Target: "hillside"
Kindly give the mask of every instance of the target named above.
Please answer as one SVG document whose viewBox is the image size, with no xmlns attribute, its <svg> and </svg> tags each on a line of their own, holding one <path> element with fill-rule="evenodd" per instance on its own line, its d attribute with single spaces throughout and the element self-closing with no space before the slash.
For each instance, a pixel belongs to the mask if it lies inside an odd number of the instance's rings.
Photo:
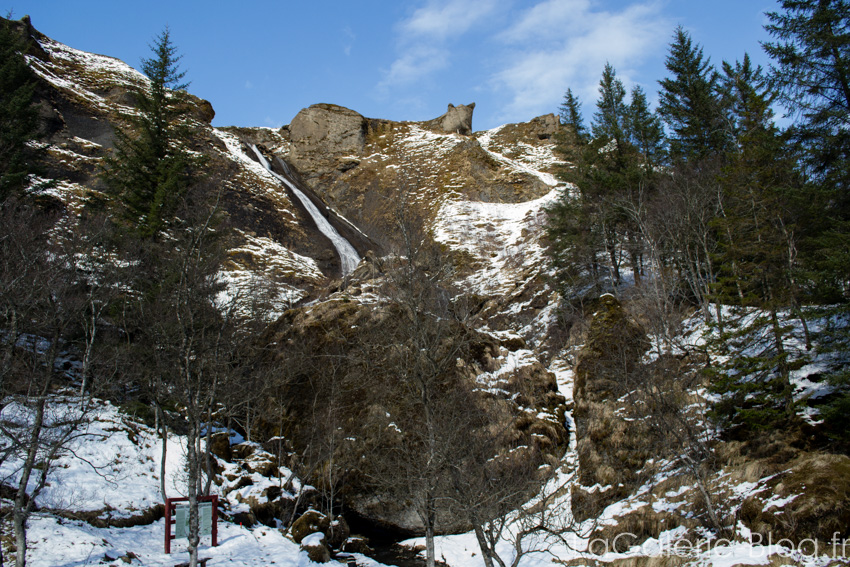
<svg viewBox="0 0 850 567">
<path fill-rule="evenodd" d="M 714 328 L 696 308 L 683 309 L 672 343 L 651 332 L 647 305 L 627 272 L 624 285 L 575 309 L 557 291 L 547 253 L 547 209 L 572 188 L 557 177 L 565 164 L 555 147 L 564 127 L 554 114 L 477 133 L 472 130 L 474 105 L 449 106 L 446 115 L 425 122 L 393 122 L 330 104 L 310 105 L 280 129 L 240 126 L 213 128 L 213 104 L 186 93 L 189 151 L 205 158 L 202 192 L 218 204 L 227 228 L 212 306 L 248 335 L 229 350 L 202 416 L 193 416 L 178 383 L 161 401 L 150 383 L 169 378 L 152 371 L 164 346 L 139 361 L 132 349 L 96 367 L 105 385 L 95 398 L 85 397 L 87 326 L 75 322 L 52 344 L 36 326 L 4 341 L 20 358 L 63 347 L 49 368 L 49 425 L 61 433 L 73 421 L 74 431 L 50 453 L 38 453 L 45 473 L 29 524 L 28 565 L 173 565 L 163 551 L 162 485 L 170 496 L 185 494 L 189 453 L 209 455 L 203 479 L 222 500 L 218 548 L 202 538 L 200 555 L 215 565 L 302 565 L 325 560 L 371 567 L 390 540 L 422 552 L 428 530 L 436 533 L 436 557 L 451 567 L 478 565 L 482 558 L 475 527 L 494 530 L 493 552 L 510 563 L 520 546 L 520 567 L 546 564 L 631 566 L 730 565 L 845 565 L 850 553 L 850 458 L 835 451 L 822 430 L 817 400 L 832 394 L 821 374 L 847 364 L 846 356 L 808 347 L 808 331 L 793 312 L 780 312 L 802 427 L 794 434 L 767 431 L 749 439 L 724 435 L 706 417 L 715 396 L 708 387 L 705 369 L 721 367 L 732 354 L 713 349 Z M 122 131 L 140 111 L 133 93 L 149 80 L 120 60 L 75 50 L 40 34 L 27 19 L 14 24 L 28 36 L 27 62 L 38 78 L 35 97 L 47 131 L 45 177 L 56 181 L 43 195 L 59 218 L 49 229 L 51 240 L 74 241 L 94 199 L 107 193 L 103 172 Z M 36 414 L 17 386 L 0 409 L 5 447 L 13 448 L 0 461 L 4 511 L 10 508 L 26 458 L 16 441 L 34 426 Z M 124 330 L 120 305 L 144 294 L 119 281 L 94 320 L 110 356 L 143 337 L 145 329 Z M 91 290 L 101 273 L 128 267 L 112 257 L 101 263 L 97 245 L 88 257 L 75 257 Z M 740 350 L 754 349 L 766 339 L 746 329 L 758 314 L 730 308 L 728 320 L 741 322 Z M 840 317 L 813 313 L 811 327 L 842 325 Z M 428 518 L 416 498 L 428 492 L 440 493 Z M 4 559 L 16 546 L 1 523 Z M 449 465 L 429 469 L 438 445 Z M 178 227 L 162 238 L 179 250 Z M 431 429 L 417 435 L 426 418 Z M 33 476 L 27 494 L 41 482 Z"/>
</svg>

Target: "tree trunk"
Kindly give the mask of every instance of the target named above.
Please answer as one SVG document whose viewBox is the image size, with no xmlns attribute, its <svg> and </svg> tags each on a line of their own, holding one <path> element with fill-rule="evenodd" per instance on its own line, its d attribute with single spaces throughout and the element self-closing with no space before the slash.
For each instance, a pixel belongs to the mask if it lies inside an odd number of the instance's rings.
<svg viewBox="0 0 850 567">
<path fill-rule="evenodd" d="M 27 546 L 26 527 L 26 519 L 21 510 L 18 510 L 16 505 L 16 509 L 13 515 L 13 522 L 15 535 L 16 551 L 16 559 L 15 563 L 16 567 L 25 567 L 26 563 L 26 550 Z"/>
<path fill-rule="evenodd" d="M 790 382 L 790 372 L 787 360 L 787 354 L 784 348 L 784 344 L 781 327 L 779 323 L 777 313 L 775 308 L 771 307 L 770 311 L 771 323 L 774 339 L 775 346 L 779 359 L 779 371 L 782 382 L 782 394 L 786 419 L 789 421 L 794 417 L 793 386 Z"/>
<path fill-rule="evenodd" d="M 493 561 L 491 555 L 491 551 L 488 545 L 483 529 L 477 521 L 473 521 L 475 534 L 477 539 L 484 563 L 485 567 L 494 567 Z"/>
<path fill-rule="evenodd" d="M 162 444 L 160 468 L 160 488 L 164 504 L 167 499 L 166 484 L 166 467 L 167 445 L 168 438 L 167 427 L 163 410 L 157 401 L 155 404 L 155 411 L 161 431 L 157 429 L 160 434 L 162 440 Z"/>
<path fill-rule="evenodd" d="M 46 403 L 46 394 L 48 389 L 47 383 L 37 402 L 35 419 L 28 440 L 27 455 L 21 471 L 21 476 L 14 503 L 13 518 L 17 551 L 16 558 L 16 567 L 24 567 L 26 563 L 27 538 L 26 525 L 31 507 L 27 490 L 29 482 L 35 463 L 41 441 L 41 433 L 43 429 Z"/>
<path fill-rule="evenodd" d="M 188 487 L 189 509 L 189 520 L 188 549 L 190 556 L 189 567 L 197 567 L 198 561 L 198 549 L 200 540 L 199 531 L 198 490 L 200 466 L 200 460 L 197 450 L 197 441 L 199 437 L 198 419 L 194 411 L 189 409 L 189 428 L 187 444 Z"/>
<path fill-rule="evenodd" d="M 426 567 L 435 567 L 435 558 L 434 527 L 432 521 L 428 521 L 426 527 Z"/>
<path fill-rule="evenodd" d="M 212 403 L 208 405 L 207 419 L 206 436 L 205 434 L 206 445 L 204 453 L 205 465 L 204 467 L 207 475 L 205 485 L 203 491 L 203 496 L 209 496 L 211 490 L 211 486 L 214 474 L 213 475 L 211 447 L 212 443 L 211 439 L 212 435 Z"/>
<path fill-rule="evenodd" d="M 27 455 L 21 471 L 21 476 L 13 507 L 13 519 L 17 549 L 16 556 L 16 567 L 25 567 L 27 543 L 26 523 L 33 507 L 35 494 L 28 495 L 27 489 L 42 441 L 41 436 L 43 430 L 47 403 L 47 398 L 52 382 L 52 374 L 58 348 L 59 330 L 54 328 L 52 339 L 45 361 L 44 374 L 44 381 L 38 396 L 35 409 L 35 417 L 27 443 Z M 50 462 L 47 458 L 43 464 L 42 475 L 42 481 L 46 480 L 46 475 Z"/>
<path fill-rule="evenodd" d="M 5 379 L 6 375 L 11 371 L 12 359 L 17 341 L 18 337 L 17 310 L 13 308 L 9 319 L 9 328 L 7 332 L 8 340 L 4 342 L 2 365 L 0 368 L 0 392 L 4 392 Z"/>
<path fill-rule="evenodd" d="M 90 300 L 90 306 L 92 310 L 90 323 L 91 327 L 85 330 L 86 337 L 85 342 L 85 348 L 81 370 L 82 378 L 79 395 L 81 399 L 85 396 L 85 393 L 89 386 L 91 359 L 97 332 L 97 312 L 95 309 L 94 302 Z"/>
<path fill-rule="evenodd" d="M 709 518 L 710 523 L 716 531 L 718 535 L 722 537 L 724 534 L 724 530 L 715 512 L 714 507 L 704 481 L 702 473 L 699 469 L 699 464 L 690 459 L 686 459 L 688 462 L 697 482 L 697 486 L 702 496 L 706 506 L 706 510 Z"/>
</svg>

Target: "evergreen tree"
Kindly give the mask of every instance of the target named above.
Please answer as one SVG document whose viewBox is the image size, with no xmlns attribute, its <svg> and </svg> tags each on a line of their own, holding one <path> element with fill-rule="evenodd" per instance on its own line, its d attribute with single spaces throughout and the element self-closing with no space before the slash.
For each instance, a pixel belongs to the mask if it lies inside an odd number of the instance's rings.
<svg viewBox="0 0 850 567">
<path fill-rule="evenodd" d="M 827 185 L 842 190 L 845 207 L 850 203 L 847 191 L 850 186 L 850 84 L 850 2 L 843 0 L 781 0 L 782 12 L 769 12 L 767 16 L 771 23 L 765 27 L 778 41 L 764 44 L 764 49 L 776 62 L 772 75 L 780 90 L 781 100 L 799 116 L 794 130 L 796 138 L 807 148 L 808 164 L 816 177 Z"/>
<path fill-rule="evenodd" d="M 187 190 L 200 163 L 182 146 L 188 134 L 183 120 L 187 111 L 182 102 L 182 91 L 189 85 L 181 82 L 186 73 L 179 70 L 177 52 L 167 27 L 156 39 L 151 47 L 154 57 L 142 60 L 142 69 L 150 83 L 135 92 L 139 111 L 131 120 L 132 132 L 119 131 L 115 155 L 107 161 L 106 178 L 114 193 L 119 197 L 125 218 L 137 227 L 141 236 L 150 237 L 160 232 L 176 210 L 179 200 Z"/>
<path fill-rule="evenodd" d="M 734 150 L 728 153 L 725 168 L 720 178 L 722 189 L 722 214 L 715 220 L 720 250 L 717 260 L 720 272 L 714 286 L 714 300 L 720 303 L 740 306 L 741 318 L 729 322 L 728 335 L 719 337 L 724 346 L 729 338 L 745 338 L 746 348 L 731 354 L 713 384 L 715 391 L 724 395 L 715 412 L 731 423 L 763 428 L 789 423 L 796 415 L 791 381 L 791 358 L 785 343 L 791 328 L 781 322 L 781 312 L 787 309 L 801 317 L 800 304 L 801 287 L 797 280 L 798 257 L 807 207 L 803 184 L 796 170 L 796 161 L 774 123 L 771 105 L 774 98 L 760 67 L 754 67 L 746 55 L 744 61 L 731 65 L 724 63 L 724 82 L 735 138 Z"/>
<path fill-rule="evenodd" d="M 718 76 L 709 59 L 704 57 L 702 48 L 694 44 L 689 34 L 681 26 L 676 29 L 666 62 L 666 67 L 672 76 L 659 82 L 661 86 L 659 109 L 659 114 L 671 130 L 670 151 L 674 160 L 696 160 L 720 154 L 726 149 L 727 143 L 724 121 L 724 114 L 718 97 Z"/>
<path fill-rule="evenodd" d="M 580 100 L 572 93 L 571 89 L 567 89 L 559 114 L 561 122 L 570 129 L 574 138 L 571 142 L 581 145 L 587 141 L 588 136 L 588 132 L 583 119 Z"/>
<path fill-rule="evenodd" d="M 626 92 L 622 82 L 616 77 L 616 73 L 611 63 L 606 63 L 600 83 L 599 89 L 600 97 L 597 102 L 597 110 L 594 116 L 592 127 L 594 138 L 605 138 L 609 141 L 614 143 L 618 152 L 626 149 L 622 147 L 627 142 L 628 120 L 629 118 L 625 101 Z"/>
<path fill-rule="evenodd" d="M 41 158 L 40 151 L 28 143 L 41 137 L 39 114 L 34 102 L 35 78 L 23 55 L 26 50 L 26 44 L 17 23 L 0 18 L 0 205 L 9 198 L 21 194 L 31 185 L 31 175 L 36 172 L 37 164 Z"/>
<path fill-rule="evenodd" d="M 655 167 L 661 164 L 664 160 L 665 151 L 663 126 L 659 117 L 650 111 L 645 92 L 640 86 L 635 86 L 632 90 L 630 103 L 628 109 L 628 129 L 632 143 L 638 150 L 646 172 L 651 173 Z"/>
<path fill-rule="evenodd" d="M 596 258 L 597 238 L 589 217 L 590 210 L 582 205 L 582 193 L 568 189 L 563 191 L 560 197 L 548 210 L 547 234 L 550 244 L 549 252 L 552 264 L 555 269 L 557 284 L 565 297 L 572 297 L 573 293 L 599 281 L 598 266 Z M 566 164 L 560 171 L 561 178 L 571 183 L 578 179 L 584 166 L 583 156 L 590 138 L 581 110 L 581 102 L 568 87 L 559 112 L 561 123 L 566 126 L 556 140 L 556 151 L 565 158 Z"/>
<path fill-rule="evenodd" d="M 824 311 L 829 320 L 819 335 L 822 349 L 840 352 L 850 349 L 850 327 L 845 323 L 850 317 L 850 3 L 845 0 L 780 0 L 782 11 L 767 13 L 770 23 L 766 28 L 777 41 L 764 44 L 765 51 L 773 58 L 772 77 L 779 89 L 780 99 L 793 113 L 795 121 L 790 134 L 803 153 L 806 172 L 819 190 L 821 213 L 813 224 L 816 231 L 806 241 L 806 270 L 817 293 L 816 299 L 834 306 Z M 826 374 L 837 391 L 823 414 L 834 438 L 850 446 L 850 434 L 846 425 L 847 412 L 850 407 L 850 373 L 842 367 Z"/>
<path fill-rule="evenodd" d="M 566 192 L 548 211 L 547 233 L 550 241 L 550 251 L 557 279 L 565 296 L 571 297 L 577 294 L 595 294 L 604 289 L 607 283 L 615 288 L 620 284 L 624 250 L 628 252 L 637 282 L 640 278 L 641 238 L 623 207 L 640 185 L 643 170 L 638 150 L 631 142 L 632 120 L 630 106 L 625 103 L 626 92 L 612 65 L 606 63 L 599 85 L 599 97 L 591 126 L 592 138 L 578 147 L 562 153 L 572 166 L 562 176 L 577 187 L 577 193 Z M 569 89 L 565 98 L 568 117 L 570 108 L 577 109 L 577 102 Z M 577 110 L 569 120 L 579 122 Z"/>
</svg>

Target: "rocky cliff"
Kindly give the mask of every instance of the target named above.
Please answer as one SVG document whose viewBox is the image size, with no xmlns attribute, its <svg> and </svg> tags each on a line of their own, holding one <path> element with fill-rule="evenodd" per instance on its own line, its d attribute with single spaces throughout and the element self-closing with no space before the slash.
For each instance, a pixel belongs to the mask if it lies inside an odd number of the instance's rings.
<svg viewBox="0 0 850 567">
<path fill-rule="evenodd" d="M 345 377 L 346 404 L 334 416 L 332 440 L 345 442 L 312 463 L 315 485 L 339 462 L 392 449 L 393 406 L 387 398 L 397 393 L 397 375 L 381 356 L 372 356 L 366 337 L 400 337 L 402 314 L 386 292 L 411 224 L 436 251 L 453 295 L 443 302 L 462 312 L 463 346 L 445 380 L 474 384 L 474 402 L 493 402 L 506 446 L 534 452 L 533 464 L 545 472 L 578 473 L 575 487 L 563 506 L 580 518 L 605 518 L 596 533 L 604 538 L 629 532 L 647 540 L 679 527 L 695 538 L 709 521 L 706 509 L 714 504 L 721 521 L 757 533 L 822 538 L 835 528 L 847 537 L 847 457 L 817 453 L 806 439 L 775 439 L 766 434 L 762 444 L 712 442 L 712 460 L 689 472 L 655 447 L 657 428 L 646 417 L 647 397 L 635 401 L 639 386 L 624 379 L 651 373 L 665 377 L 662 391 L 704 409 L 699 369 L 712 361 L 696 349 L 647 361 L 648 339 L 640 324 L 640 305 L 625 306 L 609 296 L 568 319 L 549 280 L 543 229 L 547 207 L 566 187 L 553 175 L 561 165 L 553 149 L 561 124 L 553 114 L 479 133 L 472 130 L 473 105 L 449 106 L 445 115 L 423 122 L 393 122 L 327 103 L 304 108 L 284 128 L 211 127 L 214 111 L 210 102 L 188 96 L 192 149 L 208 157 L 206 187 L 219 193 L 232 228 L 228 258 L 221 275 L 232 294 L 269 304 L 269 326 L 261 341 L 269 357 L 291 357 L 294 380 L 280 384 L 285 404 L 270 394 L 250 430 L 261 439 L 285 435 L 293 457 L 313 450 L 316 411 L 337 408 L 337 378 Z M 78 51 L 47 38 L 25 21 L 20 23 L 30 39 L 27 59 L 39 78 L 37 94 L 50 141 L 48 175 L 57 181 L 50 195 L 73 222 L 88 196 L 102 190 L 101 165 L 135 108 L 131 88 L 145 83 L 145 77 L 117 59 Z M 344 505 L 370 521 L 415 533 L 422 528 L 407 501 L 384 494 L 356 467 L 345 470 Z M 282 177 L 305 193 L 312 204 L 363 257 L 358 267 L 343 279 L 336 249 Z M 442 509 L 440 530 L 466 528 L 465 522 Z M 333 354 L 333 364 L 299 364 L 324 350 Z M 284 422 L 271 420 L 272 409 L 289 417 Z"/>
<path fill-rule="evenodd" d="M 484 132 L 472 132 L 473 105 L 449 106 L 447 114 L 427 122 L 400 122 L 364 117 L 351 109 L 321 103 L 302 110 L 284 128 L 211 127 L 212 104 L 187 95 L 192 150 L 207 156 L 205 186 L 219 193 L 231 228 L 229 257 L 222 273 L 231 293 L 251 301 L 263 296 L 273 323 L 267 339 L 270 345 L 296 343 L 311 350 L 333 347 L 346 357 L 357 334 L 386 335 L 395 321 L 381 305 L 389 261 L 401 244 L 401 212 L 440 250 L 451 275 L 448 283 L 469 306 L 463 332 L 471 338 L 452 373 L 452 380 L 479 381 L 499 394 L 486 396 L 489 401 L 500 399 L 498 413 L 509 423 L 526 416 L 505 432 L 506 447 L 518 444 L 533 448 L 541 465 L 555 466 L 565 451 L 569 433 L 564 420 L 564 399 L 547 364 L 557 345 L 555 296 L 546 281 L 541 242 L 544 208 L 562 186 L 553 175 L 558 164 L 551 140 L 561 126 L 553 115 Z M 137 111 L 132 91 L 148 79 L 117 59 L 78 51 L 47 38 L 26 23 L 32 49 L 27 59 L 39 78 L 38 95 L 49 131 L 49 175 L 58 181 L 51 195 L 73 220 L 89 196 L 103 190 L 100 165 L 113 149 L 116 130 L 128 128 L 128 116 Z M 345 492 L 346 504 L 364 517 L 416 533 L 420 525 L 404 502 L 388 502 L 353 471 Z M 363 258 L 362 265 L 341 283 L 338 254 L 291 186 L 296 186 Z M 348 450 L 366 450 L 374 443 L 368 431 L 378 425 L 369 412 L 386 403 L 373 400 L 372 405 L 350 409 L 344 435 L 361 440 Z M 294 421 L 287 427 L 293 446 L 305 451 L 310 429 L 306 410 L 293 403 L 288 409 Z M 363 380 L 386 382 L 385 393 L 392 391 L 393 371 L 389 369 L 364 375 Z M 255 434 L 270 436 L 280 432 L 259 420 Z M 441 530 L 464 526 L 443 513 Z M 300 400 L 305 393 L 292 390 L 291 400 Z M 314 383 L 324 375 L 315 371 Z"/>
</svg>

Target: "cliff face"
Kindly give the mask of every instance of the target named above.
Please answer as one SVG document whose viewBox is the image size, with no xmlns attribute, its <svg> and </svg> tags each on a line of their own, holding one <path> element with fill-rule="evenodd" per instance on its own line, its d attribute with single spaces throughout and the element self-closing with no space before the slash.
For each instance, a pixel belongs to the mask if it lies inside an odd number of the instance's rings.
<svg viewBox="0 0 850 567">
<path fill-rule="evenodd" d="M 553 137 L 561 126 L 554 115 L 539 117 L 528 123 L 509 125 L 485 132 L 470 133 L 473 105 L 451 107 L 446 115 L 427 122 L 399 122 L 366 118 L 355 111 L 331 104 L 317 104 L 300 111 L 290 124 L 274 132 L 264 129 L 234 128 L 229 131 L 252 143 L 262 144 L 273 154 L 287 161 L 319 196 L 383 247 L 392 246 L 397 240 L 392 217 L 400 203 L 426 222 L 433 223 L 441 206 L 447 203 L 467 200 L 497 203 L 513 203 L 529 201 L 546 195 L 558 184 L 552 175 L 558 162 L 553 153 Z"/>
<path fill-rule="evenodd" d="M 450 106 L 445 115 L 426 122 L 399 122 L 370 118 L 337 105 L 319 104 L 304 109 L 284 128 L 211 127 L 214 110 L 209 102 L 188 95 L 191 149 L 207 157 L 205 185 L 219 193 L 232 229 L 229 258 L 222 275 L 233 293 L 253 300 L 259 282 L 276 318 L 285 313 L 269 330 L 269 345 L 299 343 L 310 352 L 331 346 L 347 357 L 359 331 L 380 339 L 398 322 L 381 305 L 390 259 L 401 243 L 400 214 L 413 223 L 440 251 L 450 269 L 447 284 L 469 308 L 462 335 L 475 337 L 450 373 L 451 379 L 491 384 L 499 410 L 492 419 L 520 420 L 521 428 L 507 427 L 505 446 L 521 442 L 533 448 L 541 465 L 555 466 L 566 448 L 569 433 L 564 423 L 564 399 L 548 366 L 556 336 L 555 295 L 547 285 L 541 244 L 543 209 L 562 185 L 552 175 L 557 166 L 552 139 L 560 125 L 553 115 L 484 132 L 472 132 L 472 105 Z M 116 130 L 128 128 L 128 116 L 135 112 L 133 91 L 148 80 L 119 60 L 74 50 L 28 28 L 33 48 L 28 60 L 39 78 L 38 94 L 49 131 L 49 175 L 59 181 L 53 195 L 72 219 L 82 209 L 87 195 L 104 189 L 100 174 L 102 161 L 113 150 Z M 345 491 L 346 505 L 371 520 L 416 532 L 421 526 L 405 502 L 390 502 L 354 471 Z M 316 209 L 366 260 L 341 282 L 338 253 L 303 202 L 281 177 L 300 189 Z M 346 450 L 364 450 L 376 443 L 369 432 L 390 426 L 372 414 L 384 403 L 373 395 L 371 406 L 349 409 L 344 434 L 360 441 Z M 288 429 L 293 447 L 306 448 L 311 432 L 308 411 L 293 403 Z M 366 372 L 356 390 L 376 379 L 392 386 L 395 372 L 385 364 L 384 370 Z M 463 528 L 463 523 L 442 512 L 442 531 Z M 318 369 L 310 377 L 320 390 L 328 385 Z M 293 390 L 291 399 L 302 400 L 307 393 Z M 266 435 L 275 435 L 274 428 L 267 424 Z"/>
<path fill-rule="evenodd" d="M 469 384 L 496 408 L 488 425 L 504 434 L 504 446 L 533 451 L 539 469 L 577 475 L 565 507 L 581 518 L 606 518 L 596 535 L 610 539 L 629 532 L 646 541 L 674 528 L 700 529 L 711 506 L 722 521 L 768 537 L 827 538 L 836 530 L 847 538 L 849 459 L 815 451 L 807 438 L 784 439 L 765 434 L 764 444 L 725 443 L 707 434 L 708 457 L 685 473 L 678 463 L 702 446 L 688 445 L 672 456 L 657 449 L 678 428 L 703 427 L 705 400 L 701 369 L 712 361 L 697 349 L 647 360 L 648 339 L 640 325 L 640 307 L 602 296 L 595 317 L 584 329 L 581 314 L 566 322 L 549 278 L 543 233 L 547 207 L 566 187 L 553 176 L 560 164 L 553 151 L 560 124 L 554 114 L 477 133 L 472 130 L 473 105 L 449 106 L 447 114 L 425 122 L 399 122 L 365 117 L 353 110 L 330 104 L 311 105 L 282 128 L 212 127 L 212 103 L 188 95 L 191 149 L 208 157 L 205 185 L 218 192 L 233 229 L 222 277 L 233 293 L 254 300 L 258 283 L 272 308 L 263 343 L 269 356 L 296 361 L 294 381 L 281 384 L 286 399 L 267 399 L 266 415 L 287 414 L 285 423 L 256 418 L 256 438 L 284 435 L 298 457 L 311 451 L 319 410 L 332 412 L 335 422 L 328 436 L 341 444 L 315 462 L 315 485 L 327 490 L 320 477 L 339 461 L 392 449 L 398 380 L 392 349 L 374 356 L 374 345 L 404 336 L 403 314 L 386 291 L 404 243 L 402 231 L 417 226 L 417 236 L 436 248 L 451 296 L 443 299 L 465 315 L 453 332 L 465 341 L 445 379 Z M 21 22 L 30 39 L 27 57 L 39 80 L 37 95 L 50 142 L 47 175 L 57 181 L 50 195 L 73 222 L 88 195 L 104 190 L 100 175 L 103 160 L 113 149 L 116 130 L 126 128 L 135 109 L 132 91 L 147 79 L 118 59 L 78 51 L 54 41 Z M 422 526 L 407 501 L 376 488 L 356 466 L 344 471 L 345 489 L 338 494 L 347 508 L 376 523 L 416 533 Z M 338 252 L 281 176 L 295 185 L 364 259 L 352 273 L 341 279 Z M 686 410 L 652 421 L 651 403 L 662 409 L 675 396 Z M 465 529 L 464 522 L 441 509 L 439 530 Z"/>
</svg>

